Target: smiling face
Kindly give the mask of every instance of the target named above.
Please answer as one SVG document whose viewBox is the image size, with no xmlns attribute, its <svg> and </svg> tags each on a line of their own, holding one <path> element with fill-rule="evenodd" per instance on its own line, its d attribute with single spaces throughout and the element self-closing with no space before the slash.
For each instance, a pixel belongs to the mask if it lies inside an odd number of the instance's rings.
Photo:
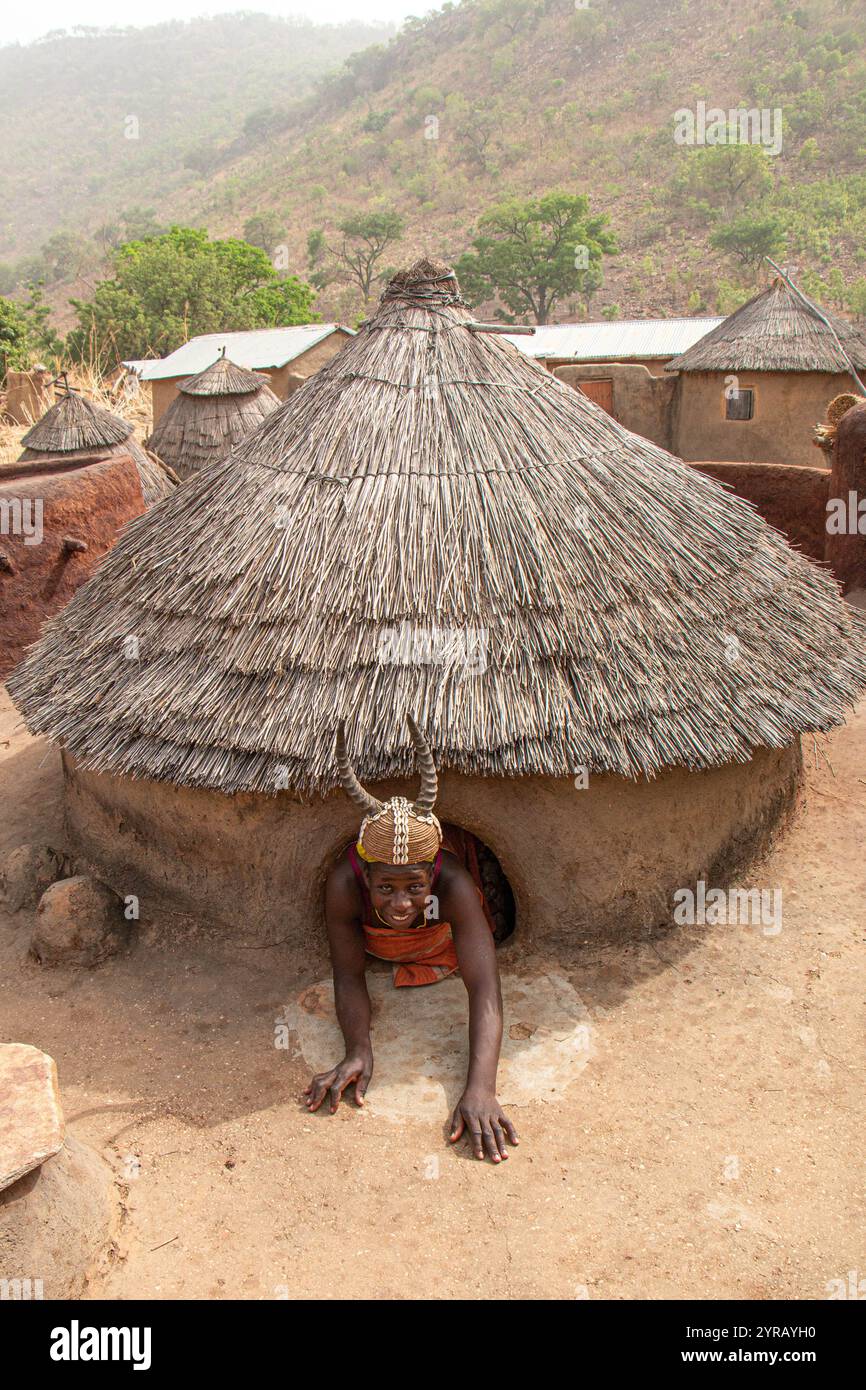
<svg viewBox="0 0 866 1390">
<path fill-rule="evenodd" d="M 378 863 L 373 863 L 365 866 L 365 870 L 372 904 L 379 917 L 389 926 L 396 929 L 404 929 L 414 925 L 424 910 L 425 902 L 431 891 L 432 877 L 432 864 L 394 866 Z"/>
</svg>

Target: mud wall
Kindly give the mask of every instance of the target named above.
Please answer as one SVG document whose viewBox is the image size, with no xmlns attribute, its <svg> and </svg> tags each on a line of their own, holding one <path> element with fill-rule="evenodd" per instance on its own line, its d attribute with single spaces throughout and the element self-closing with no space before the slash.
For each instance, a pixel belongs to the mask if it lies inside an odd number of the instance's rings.
<svg viewBox="0 0 866 1390">
<path fill-rule="evenodd" d="M 512 947 L 620 939 L 639 934 L 650 923 L 667 920 L 672 892 L 704 875 L 717 884 L 764 847 L 796 792 L 801 769 L 799 742 L 783 750 L 760 750 L 750 762 L 694 774 L 677 768 L 648 783 L 601 775 L 580 791 L 567 779 L 475 779 L 446 772 L 441 779 L 438 815 L 478 835 L 498 857 L 515 893 L 517 920 Z M 332 861 L 357 833 L 358 813 L 341 793 L 306 802 L 289 793 L 225 797 L 217 793 L 85 772 L 64 756 L 68 832 L 75 851 L 122 894 L 138 894 L 143 917 L 165 905 L 235 928 L 241 940 L 279 941 L 308 952 L 325 952 L 322 907 L 323 884 Z M 397 781 L 370 786 L 375 795 L 413 794 L 415 785 Z"/>
<path fill-rule="evenodd" d="M 121 454 L 84 464 L 79 460 L 63 469 L 24 463 L 2 473 L 0 484 L 0 677 L 5 676 L 38 635 L 42 622 L 64 606 L 113 545 L 120 527 L 145 509 L 137 467 L 129 455 Z M 23 534 L 17 516 L 30 517 L 29 535 Z M 87 550 L 69 549 L 66 540 L 85 542 Z M 41 508 L 41 540 L 33 528 Z"/>
<path fill-rule="evenodd" d="M 740 497 L 753 503 L 766 521 L 786 536 L 790 543 L 814 560 L 823 562 L 825 555 L 827 503 L 830 483 L 830 471 L 822 467 L 807 467 L 779 464 L 698 461 L 691 466 L 727 485 Z"/>
<path fill-rule="evenodd" d="M 555 369 L 554 376 L 576 389 L 585 381 L 607 379 L 613 382 L 613 416 L 628 429 L 669 450 L 673 450 L 673 408 L 677 385 L 677 377 L 655 375 L 644 365 L 614 363 L 559 366 Z"/>
<path fill-rule="evenodd" d="M 685 372 L 673 378 L 679 382 L 675 405 L 672 452 L 688 461 L 714 460 L 814 465 L 813 426 L 825 417 L 827 404 L 836 394 L 854 389 L 848 374 L 802 373 L 767 373 L 743 371 L 737 374 L 739 388 L 754 390 L 754 417 L 747 421 L 730 421 L 725 418 L 725 373 Z"/>
<path fill-rule="evenodd" d="M 5 412 L 8 417 L 17 424 L 33 424 L 54 402 L 52 383 L 52 373 L 46 369 L 36 368 L 29 371 L 6 370 L 6 397 Z"/>
<path fill-rule="evenodd" d="M 577 366 L 581 370 L 589 366 L 598 366 L 607 367 L 611 366 L 636 365 L 645 367 L 653 376 L 664 376 L 666 366 L 670 358 L 650 357 L 652 358 L 630 357 L 616 359 L 611 363 L 596 361 L 576 362 L 574 358 L 539 358 L 534 360 L 557 376 L 560 368 Z"/>
<path fill-rule="evenodd" d="M 826 555 L 844 592 L 866 588 L 866 514 L 861 515 L 860 510 L 866 496 L 866 405 L 858 405 L 849 410 L 839 422 L 833 453 L 833 463 L 829 489 L 829 498 L 840 499 L 844 507 L 845 527 L 828 533 Z"/>
<path fill-rule="evenodd" d="M 350 335 L 341 330 L 337 330 L 321 341 L 282 367 L 270 370 L 271 388 L 280 399 L 287 399 L 289 395 L 335 356 L 350 339 Z"/>
</svg>

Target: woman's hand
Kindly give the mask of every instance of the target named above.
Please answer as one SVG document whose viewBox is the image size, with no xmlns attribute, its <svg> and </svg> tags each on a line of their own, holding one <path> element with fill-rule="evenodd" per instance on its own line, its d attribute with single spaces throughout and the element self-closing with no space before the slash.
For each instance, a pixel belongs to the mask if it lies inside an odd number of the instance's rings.
<svg viewBox="0 0 866 1390">
<path fill-rule="evenodd" d="M 512 1122 L 505 1115 L 492 1091 L 481 1092 L 466 1088 L 453 1113 L 451 1124 L 450 1143 L 456 1143 L 467 1129 L 476 1159 L 483 1159 L 485 1152 L 496 1165 L 508 1157 L 505 1140 L 516 1146 L 519 1141 Z"/>
<path fill-rule="evenodd" d="M 371 1078 L 373 1067 L 372 1050 L 358 1050 L 347 1055 L 337 1066 L 327 1072 L 314 1076 L 304 1093 L 304 1102 L 311 1113 L 319 1109 L 326 1095 L 330 1094 L 330 1114 L 336 1112 L 344 1091 L 351 1083 L 355 1082 L 355 1101 L 357 1106 L 363 1106 L 365 1093 Z"/>
</svg>

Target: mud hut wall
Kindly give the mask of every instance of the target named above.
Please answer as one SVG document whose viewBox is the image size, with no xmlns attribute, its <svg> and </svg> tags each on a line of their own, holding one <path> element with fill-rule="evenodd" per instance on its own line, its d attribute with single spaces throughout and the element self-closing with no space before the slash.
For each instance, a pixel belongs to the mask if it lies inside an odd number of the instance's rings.
<svg viewBox="0 0 866 1390">
<path fill-rule="evenodd" d="M 728 486 L 740 497 L 752 503 L 768 523 L 785 534 L 790 543 L 814 560 L 822 563 L 825 558 L 827 502 L 830 482 L 830 471 L 823 467 L 807 467 L 783 464 L 701 461 L 689 465 Z"/>
<path fill-rule="evenodd" d="M 0 502 L 11 504 L 0 510 L 3 532 L 0 536 L 0 551 L 6 560 L 0 570 L 0 678 L 6 675 L 23 655 L 24 649 L 38 637 L 41 623 L 64 607 L 78 587 L 89 578 L 104 555 L 111 548 L 122 525 L 145 510 L 137 467 L 128 454 L 121 454 L 104 461 L 52 470 L 22 464 L 0 483 Z M 34 520 L 41 504 L 41 540 L 32 544 L 24 534 L 10 534 L 6 517 L 14 514 L 10 505 L 16 502 L 27 506 L 27 515 Z M 85 541 L 87 551 L 68 551 L 63 544 L 67 537 Z"/>
<path fill-rule="evenodd" d="M 577 366 L 582 369 L 587 367 L 634 366 L 643 366 L 651 375 L 665 378 L 665 367 L 670 358 L 644 357 L 617 358 L 613 363 L 608 363 L 596 361 L 583 361 L 573 358 L 550 358 L 538 359 L 538 361 L 555 375 L 559 375 L 559 368 Z M 606 372 L 601 375 L 610 374 Z"/>
<path fill-rule="evenodd" d="M 178 394 L 177 388 L 179 381 L 186 379 L 185 377 L 174 377 L 157 380 L 153 380 L 148 383 L 150 387 L 152 408 L 152 421 L 154 427 Z"/>
<path fill-rule="evenodd" d="M 336 330 L 325 338 L 294 358 L 282 367 L 268 370 L 271 388 L 281 400 L 285 400 L 299 384 L 317 372 L 341 350 L 351 336 L 342 330 Z M 292 379 L 301 378 L 300 382 Z"/>
<path fill-rule="evenodd" d="M 839 422 L 832 460 L 832 470 L 829 486 L 829 497 L 843 502 L 846 524 L 843 530 L 828 530 L 826 541 L 826 557 L 845 593 L 866 587 L 866 517 L 860 517 L 859 510 L 866 496 L 866 405 L 857 405 L 847 412 Z"/>
<path fill-rule="evenodd" d="M 828 401 L 841 392 L 853 389 L 850 377 L 845 374 L 748 372 L 744 370 L 736 374 L 740 389 L 754 390 L 754 418 L 747 421 L 730 421 L 725 418 L 725 384 L 730 374 L 719 372 L 684 372 L 677 374 L 678 387 L 673 418 L 672 452 L 688 461 L 719 461 L 796 464 L 808 467 L 814 465 L 813 426 L 824 417 Z"/>
<path fill-rule="evenodd" d="M 53 403 L 52 374 L 46 370 L 19 371 L 9 368 L 6 374 L 6 395 L 5 412 L 16 424 L 34 424 Z"/>
<path fill-rule="evenodd" d="M 784 750 L 760 750 L 751 762 L 698 773 L 675 769 L 648 783 L 601 775 L 579 791 L 568 778 L 478 779 L 445 772 L 436 809 L 441 818 L 474 832 L 497 856 L 516 896 L 517 920 L 514 942 L 542 946 L 585 940 L 623 939 L 641 932 L 651 922 L 667 920 L 671 893 L 713 871 L 718 879 L 761 849 L 796 790 L 801 764 L 799 742 Z M 291 793 L 222 795 L 218 793 L 86 772 L 64 756 L 68 830 L 74 850 L 120 892 L 140 896 L 143 916 L 166 904 L 236 929 L 245 939 L 286 940 L 296 948 L 325 954 L 322 903 L 324 879 L 335 858 L 357 835 L 358 813 L 341 793 L 304 801 Z M 371 787 L 376 795 L 414 794 L 416 784 L 394 781 Z"/>
<path fill-rule="evenodd" d="M 676 378 L 654 375 L 645 365 L 616 363 L 576 364 L 557 367 L 552 374 L 576 390 L 583 382 L 602 379 L 612 379 L 613 416 L 628 429 L 650 440 L 661 447 L 671 450 L 673 441 L 673 408 L 676 391 Z"/>
</svg>

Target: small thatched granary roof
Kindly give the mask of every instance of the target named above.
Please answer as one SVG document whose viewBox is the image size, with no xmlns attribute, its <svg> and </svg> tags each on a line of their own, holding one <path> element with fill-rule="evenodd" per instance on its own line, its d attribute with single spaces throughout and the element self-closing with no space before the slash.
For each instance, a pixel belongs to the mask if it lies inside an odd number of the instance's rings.
<svg viewBox="0 0 866 1390">
<path fill-rule="evenodd" d="M 141 447 L 133 437 L 133 425 L 86 398 L 77 391 L 67 390 L 23 436 L 24 447 L 18 461 L 34 460 L 49 455 L 62 455 L 68 459 L 81 455 L 91 455 L 98 450 L 107 454 L 128 453 L 136 464 L 145 504 L 149 506 L 169 494 L 176 482 L 158 459 L 153 457 Z"/>
<path fill-rule="evenodd" d="M 202 372 L 180 383 L 178 387 L 179 394 L 162 416 L 148 441 L 148 446 L 176 471 L 180 478 L 187 478 L 205 466 L 222 458 L 281 403 L 270 387 L 267 375 L 250 371 L 221 356 Z"/>
<path fill-rule="evenodd" d="M 866 366 L 866 339 L 849 323 L 816 306 L 805 294 L 795 289 L 779 275 L 770 287 L 752 298 L 686 351 L 667 363 L 666 371 L 735 372 L 741 371 L 842 373 L 850 370 L 841 343 L 857 368 Z"/>
<path fill-rule="evenodd" d="M 414 758 L 404 715 L 410 710 L 429 737 L 440 766 L 478 775 L 572 774 L 581 766 L 638 777 L 677 764 L 696 769 L 749 758 L 757 747 L 785 747 L 799 732 L 833 727 L 866 682 L 866 627 L 841 601 L 834 580 L 794 550 L 745 502 L 620 424 L 496 335 L 479 331 L 448 268 L 421 261 L 391 281 L 379 310 L 352 341 L 224 460 L 187 482 L 164 507 L 131 523 L 95 577 L 54 621 L 8 684 L 31 729 L 61 741 L 86 768 L 233 791 L 287 787 L 323 792 L 335 785 L 334 726 L 345 717 L 352 759 L 363 781 L 411 772 Z M 138 637 L 136 661 L 124 654 L 130 633 Z"/>
<path fill-rule="evenodd" d="M 224 352 L 207 368 L 179 383 L 178 391 L 190 396 L 210 396 L 243 395 L 256 392 L 263 386 L 269 386 L 269 377 L 264 373 L 255 372 L 239 366 L 226 357 Z"/>
</svg>

